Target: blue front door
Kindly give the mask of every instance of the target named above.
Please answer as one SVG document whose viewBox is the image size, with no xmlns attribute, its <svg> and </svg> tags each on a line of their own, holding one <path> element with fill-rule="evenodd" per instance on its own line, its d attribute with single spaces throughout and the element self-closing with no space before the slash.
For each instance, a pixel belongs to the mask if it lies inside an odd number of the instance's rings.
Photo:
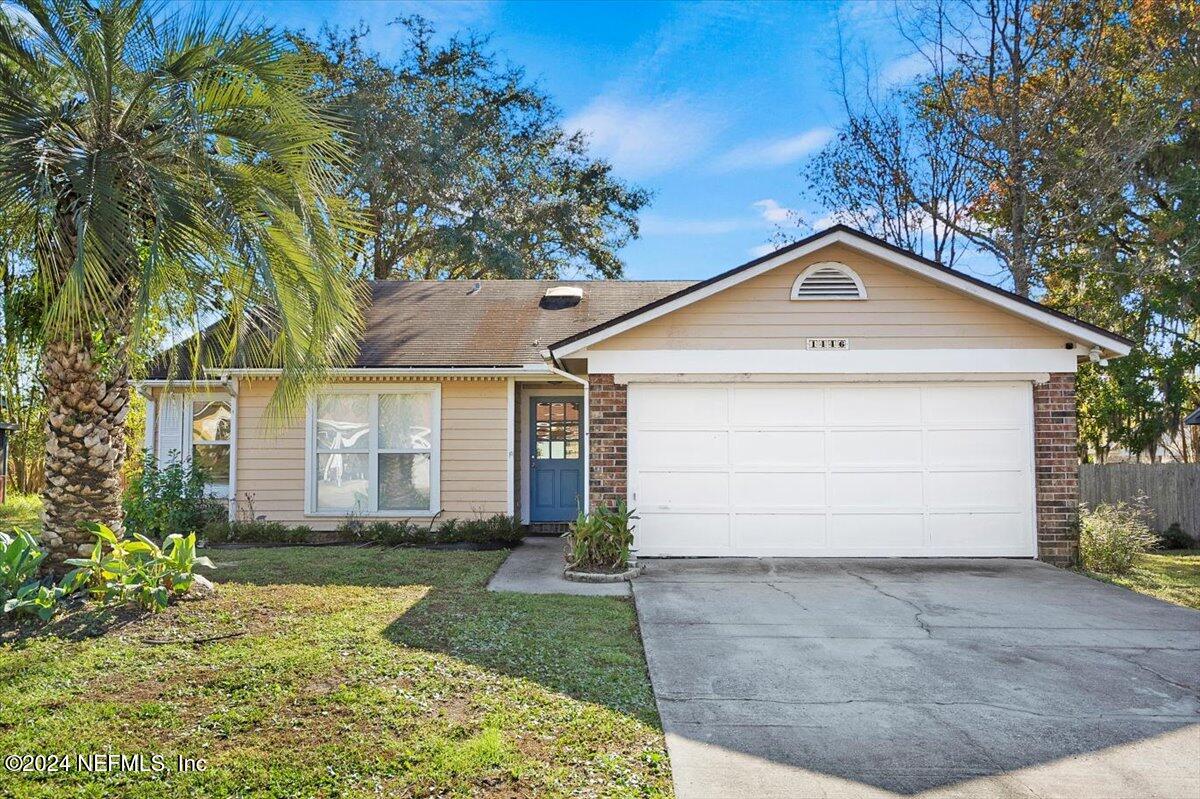
<svg viewBox="0 0 1200 799">
<path fill-rule="evenodd" d="M 583 461 L 581 399 L 577 397 L 531 397 L 530 402 L 530 522 L 568 521 L 574 518 L 582 498 Z"/>
</svg>

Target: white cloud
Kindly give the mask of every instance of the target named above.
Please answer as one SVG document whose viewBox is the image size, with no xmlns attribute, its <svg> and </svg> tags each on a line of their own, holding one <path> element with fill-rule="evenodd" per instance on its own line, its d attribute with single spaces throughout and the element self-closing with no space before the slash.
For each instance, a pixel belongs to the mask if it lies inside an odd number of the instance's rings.
<svg viewBox="0 0 1200 799">
<path fill-rule="evenodd" d="M 716 160 L 714 166 L 720 171 L 778 166 L 795 162 L 823 147 L 834 136 L 834 129 L 827 127 L 818 127 L 793 136 L 777 139 L 750 142 L 732 149 Z"/>
<path fill-rule="evenodd" d="M 766 243 L 750 248 L 749 253 L 751 257 L 758 258 L 769 254 L 779 248 L 776 245 L 771 243 Z"/>
<path fill-rule="evenodd" d="M 753 203 L 752 207 L 759 209 L 760 215 L 765 222 L 778 224 L 789 221 L 793 215 L 792 209 L 782 206 L 776 199 L 767 198 Z"/>
<path fill-rule="evenodd" d="M 894 86 L 908 83 L 928 70 L 930 65 L 928 59 L 924 54 L 917 52 L 903 57 L 897 58 L 884 65 L 880 71 L 880 83 L 885 86 Z"/>
<path fill-rule="evenodd" d="M 707 146 L 715 127 L 712 119 L 693 102 L 679 96 L 648 103 L 637 102 L 610 95 L 601 95 L 563 124 L 568 131 L 581 130 L 589 135 L 592 150 L 610 159 L 620 174 L 636 177 L 665 172 L 692 159 Z"/>
</svg>

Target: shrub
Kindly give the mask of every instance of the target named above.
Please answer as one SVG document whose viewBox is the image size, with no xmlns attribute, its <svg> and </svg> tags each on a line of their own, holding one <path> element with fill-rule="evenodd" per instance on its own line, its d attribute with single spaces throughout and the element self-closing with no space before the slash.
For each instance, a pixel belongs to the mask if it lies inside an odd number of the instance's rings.
<svg viewBox="0 0 1200 799">
<path fill-rule="evenodd" d="M 480 544 L 496 544 L 504 546 L 512 546 L 520 543 L 524 536 L 524 531 L 519 521 L 514 517 L 503 514 L 497 514 L 485 519 L 454 520 L 444 523 L 438 531 L 438 539 L 444 541 L 462 541 Z"/>
<path fill-rule="evenodd" d="M 433 538 L 428 528 L 419 526 L 407 521 L 376 521 L 363 526 L 361 537 L 373 543 L 392 546 L 418 546 L 431 543 Z"/>
<path fill-rule="evenodd" d="M 1169 528 L 1161 534 L 1159 543 L 1155 548 L 1159 550 L 1167 550 L 1190 549 L 1196 547 L 1196 541 L 1182 529 L 1179 523 L 1177 522 L 1171 524 Z"/>
<path fill-rule="evenodd" d="M 93 523 L 84 526 L 98 538 L 89 558 L 69 559 L 66 563 L 78 567 L 64 579 L 63 586 L 69 592 L 85 586 L 91 595 L 107 604 L 131 601 L 150 611 L 165 609 L 171 595 L 187 592 L 194 580 L 194 570 L 197 566 L 214 567 L 210 560 L 196 555 L 196 537 L 194 532 L 185 536 L 175 533 L 167 536 L 161 548 L 145 535 L 135 534 L 133 539 L 120 538 L 106 525 Z"/>
<path fill-rule="evenodd" d="M 41 580 L 25 584 L 10 598 L 3 603 L 3 612 L 18 615 L 35 615 L 43 621 L 48 621 L 57 610 L 60 599 L 74 589 L 65 583 L 57 585 L 48 577 Z"/>
<path fill-rule="evenodd" d="M 598 507 L 587 515 L 581 510 L 567 535 L 569 539 L 567 558 L 569 567 L 576 570 L 599 572 L 618 572 L 628 567 L 629 547 L 632 543 L 634 526 L 632 522 L 638 517 L 621 501 L 615 508 Z"/>
<path fill-rule="evenodd" d="M 1084 508 L 1080 520 L 1080 554 L 1083 566 L 1088 570 L 1108 574 L 1125 574 L 1132 566 L 1136 555 L 1146 552 L 1158 542 L 1158 536 L 1151 531 L 1146 523 L 1146 509 L 1139 503 L 1118 502 L 1114 504 L 1101 504 L 1092 509 Z"/>
<path fill-rule="evenodd" d="M 201 468 L 177 463 L 159 466 L 153 457 L 147 457 L 140 475 L 131 480 L 123 496 L 126 528 L 131 532 L 160 540 L 173 533 L 185 535 L 205 531 L 216 521 L 224 518 L 227 512 L 225 504 L 204 495 L 206 476 Z"/>
</svg>

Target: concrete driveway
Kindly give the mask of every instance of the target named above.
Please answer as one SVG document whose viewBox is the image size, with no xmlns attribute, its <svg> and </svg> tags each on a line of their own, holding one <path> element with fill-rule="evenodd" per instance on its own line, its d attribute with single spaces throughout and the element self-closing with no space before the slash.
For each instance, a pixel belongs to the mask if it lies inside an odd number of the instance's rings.
<svg viewBox="0 0 1200 799">
<path fill-rule="evenodd" d="M 1200 797 L 1200 614 L 1029 560 L 815 560 L 693 559 L 651 561 L 633 587 L 652 680 L 665 728 L 678 799 L 752 797 L 968 796 L 1039 797 Z"/>
</svg>

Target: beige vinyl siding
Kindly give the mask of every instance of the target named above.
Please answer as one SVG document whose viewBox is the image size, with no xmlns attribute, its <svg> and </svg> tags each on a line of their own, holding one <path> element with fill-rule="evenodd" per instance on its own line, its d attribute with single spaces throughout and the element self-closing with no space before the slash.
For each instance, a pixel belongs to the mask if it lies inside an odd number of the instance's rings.
<svg viewBox="0 0 1200 799">
<path fill-rule="evenodd" d="M 807 338 L 846 337 L 854 349 L 1016 348 L 1021 349 L 1062 348 L 1067 337 L 969 296 L 938 285 L 900 268 L 841 245 L 833 245 L 594 345 L 595 350 L 738 349 L 805 349 Z M 791 288 L 800 271 L 820 261 L 840 261 L 854 270 L 864 282 L 868 300 L 789 300 Z"/>
<path fill-rule="evenodd" d="M 465 518 L 506 512 L 507 450 L 507 405 L 506 382 L 502 379 L 422 381 L 440 382 L 442 411 L 441 428 L 441 520 L 453 517 Z M 279 428 L 272 428 L 264 415 L 275 382 L 270 380 L 241 381 L 239 385 L 237 428 L 237 501 L 239 510 L 272 520 L 292 524 L 306 524 L 317 530 L 335 529 L 343 520 L 336 517 L 304 516 L 305 436 L 304 416 Z M 375 382 L 382 389 L 401 384 L 393 382 Z"/>
</svg>

